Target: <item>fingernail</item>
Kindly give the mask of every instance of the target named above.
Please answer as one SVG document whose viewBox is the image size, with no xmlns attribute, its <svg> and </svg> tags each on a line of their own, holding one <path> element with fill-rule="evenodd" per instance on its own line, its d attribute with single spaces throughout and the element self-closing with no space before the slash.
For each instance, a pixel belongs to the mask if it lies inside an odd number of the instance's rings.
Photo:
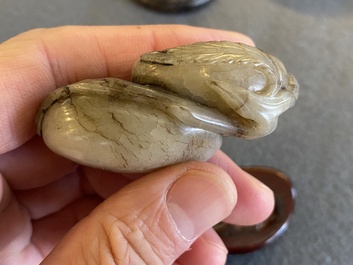
<svg viewBox="0 0 353 265">
<path fill-rule="evenodd" d="M 235 189 L 232 183 L 225 180 L 226 179 L 206 172 L 191 170 L 185 173 L 174 182 L 167 194 L 167 205 L 171 216 L 179 233 L 187 240 L 191 240 L 199 236 L 205 231 L 222 220 L 230 214 L 236 202 L 236 196 Z"/>
</svg>

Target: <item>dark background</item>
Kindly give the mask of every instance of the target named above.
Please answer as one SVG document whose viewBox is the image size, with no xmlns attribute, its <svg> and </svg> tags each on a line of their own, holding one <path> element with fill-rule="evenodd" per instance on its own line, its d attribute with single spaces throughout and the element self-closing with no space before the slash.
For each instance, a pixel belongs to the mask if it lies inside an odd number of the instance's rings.
<svg viewBox="0 0 353 265">
<path fill-rule="evenodd" d="M 281 116 L 277 130 L 269 136 L 259 140 L 250 141 L 238 139 L 225 139 L 224 149 L 239 165 L 258 165 L 274 167 L 282 170 L 290 176 L 297 190 L 296 209 L 291 221 L 289 229 L 283 237 L 269 246 L 250 254 L 230 256 L 227 264 L 267 264 L 294 265 L 298 264 L 311 265 L 353 264 L 353 92 L 352 52 L 353 40 L 353 1 L 349 0 L 294 1 L 286 0 L 216 0 L 196 11 L 178 14 L 166 14 L 155 12 L 140 6 L 130 0 L 59 0 L 0 0 L 0 42 L 28 29 L 73 24 L 98 25 L 112 24 L 116 25 L 177 23 L 238 31 L 248 35 L 253 38 L 258 47 L 271 53 L 282 60 L 289 72 L 295 75 L 301 86 L 300 97 L 295 108 Z"/>
</svg>

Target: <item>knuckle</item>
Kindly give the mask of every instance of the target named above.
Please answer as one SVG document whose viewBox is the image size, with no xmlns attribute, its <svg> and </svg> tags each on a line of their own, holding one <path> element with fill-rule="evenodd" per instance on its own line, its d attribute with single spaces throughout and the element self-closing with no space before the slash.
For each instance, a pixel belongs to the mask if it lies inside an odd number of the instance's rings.
<svg viewBox="0 0 353 265">
<path fill-rule="evenodd" d="M 140 215 L 132 217 L 118 218 L 115 216 L 110 216 L 106 222 L 103 225 L 104 232 L 106 239 L 105 251 L 110 253 L 111 259 L 116 264 L 157 264 L 155 265 L 170 263 L 173 261 L 173 254 L 176 248 L 176 243 L 174 239 L 170 237 L 167 231 L 163 229 L 156 220 L 160 220 L 158 217 L 151 221 L 151 217 Z"/>
</svg>

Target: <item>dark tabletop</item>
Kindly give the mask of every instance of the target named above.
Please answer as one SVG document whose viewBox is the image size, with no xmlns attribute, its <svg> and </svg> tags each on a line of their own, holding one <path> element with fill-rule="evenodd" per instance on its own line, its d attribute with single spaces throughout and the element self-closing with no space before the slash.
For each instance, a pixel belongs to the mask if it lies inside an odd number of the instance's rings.
<svg viewBox="0 0 353 265">
<path fill-rule="evenodd" d="M 38 27 L 48 27 L 71 24 L 102 25 L 148 24 L 177 23 L 238 31 L 251 36 L 260 48 L 269 52 L 281 59 L 289 72 L 295 75 L 301 86 L 300 97 L 295 108 L 281 116 L 277 130 L 269 136 L 258 140 L 225 139 L 224 149 L 239 165 L 260 165 L 278 168 L 290 176 L 297 190 L 296 209 L 286 234 L 271 245 L 250 254 L 229 256 L 228 264 L 265 264 L 296 265 L 353 264 L 353 88 L 353 1 L 349 0 L 294 1 L 286 0 L 249 0 L 245 1 L 227 0 L 215 0 L 210 4 L 196 11 L 178 14 L 166 14 L 154 12 L 138 5 L 129 0 L 59 0 L 0 0 L 0 38 L 1 42 L 21 32 Z"/>
</svg>

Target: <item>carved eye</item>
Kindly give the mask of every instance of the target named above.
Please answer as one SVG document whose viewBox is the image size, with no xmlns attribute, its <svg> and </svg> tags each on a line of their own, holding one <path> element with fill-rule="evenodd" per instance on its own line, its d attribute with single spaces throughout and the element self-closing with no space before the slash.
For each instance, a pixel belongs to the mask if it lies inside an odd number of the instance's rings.
<svg viewBox="0 0 353 265">
<path fill-rule="evenodd" d="M 249 84 L 248 85 L 248 89 L 253 92 L 260 92 L 265 88 L 266 84 L 266 79 L 263 75 L 259 74 L 258 74 L 251 76 L 248 80 Z"/>
</svg>

